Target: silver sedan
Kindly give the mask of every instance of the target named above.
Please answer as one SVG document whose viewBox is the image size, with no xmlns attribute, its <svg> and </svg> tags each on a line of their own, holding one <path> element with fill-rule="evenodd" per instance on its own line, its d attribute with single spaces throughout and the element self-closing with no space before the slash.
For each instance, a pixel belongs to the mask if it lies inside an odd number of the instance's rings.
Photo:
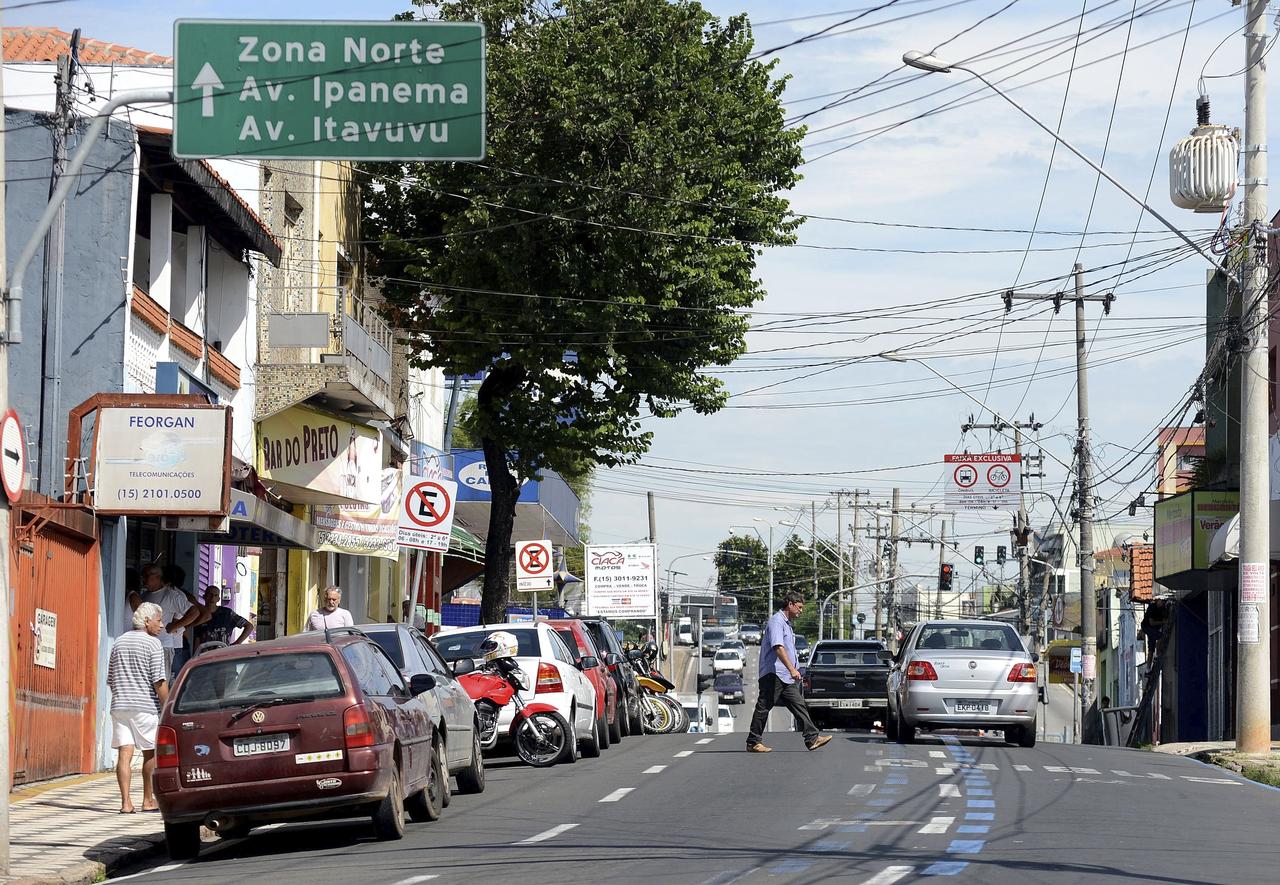
<svg viewBox="0 0 1280 885">
<path fill-rule="evenodd" d="M 889 710 L 885 736 L 900 743 L 912 743 L 918 730 L 946 728 L 1004 730 L 1007 740 L 1028 748 L 1035 745 L 1038 691 L 1035 655 L 1029 653 L 1015 631 L 1008 624 L 987 620 L 925 621 L 914 627 L 897 653 L 881 652 L 881 656 L 892 664 L 888 680 Z"/>
</svg>

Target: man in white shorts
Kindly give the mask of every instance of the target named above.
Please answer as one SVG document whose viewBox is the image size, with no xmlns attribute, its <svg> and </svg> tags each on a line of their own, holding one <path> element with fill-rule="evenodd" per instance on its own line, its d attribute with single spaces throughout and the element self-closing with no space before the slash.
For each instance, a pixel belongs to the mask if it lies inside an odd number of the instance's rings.
<svg viewBox="0 0 1280 885">
<path fill-rule="evenodd" d="M 130 795 L 133 751 L 135 746 L 142 751 L 143 811 L 154 811 L 158 809 L 152 790 L 152 776 L 155 766 L 155 743 L 160 711 L 168 698 L 167 671 L 164 650 L 158 637 L 165 629 L 161 606 L 144 601 L 133 613 L 133 630 L 115 640 L 109 656 L 107 682 L 112 695 L 110 710 L 113 728 L 112 747 L 118 750 L 116 772 L 122 799 L 120 814 L 136 812 Z"/>
</svg>

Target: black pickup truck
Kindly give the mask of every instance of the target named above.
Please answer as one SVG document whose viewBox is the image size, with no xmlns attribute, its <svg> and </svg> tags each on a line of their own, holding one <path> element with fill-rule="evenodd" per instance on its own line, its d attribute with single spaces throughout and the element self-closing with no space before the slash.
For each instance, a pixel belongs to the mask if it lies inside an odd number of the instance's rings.
<svg viewBox="0 0 1280 885">
<path fill-rule="evenodd" d="M 873 721 L 884 722 L 887 714 L 887 679 L 890 666 L 878 659 L 877 653 L 885 647 L 881 642 L 870 640 L 822 640 L 814 646 L 803 676 L 804 696 L 815 723 L 820 727 L 838 723 L 870 726 Z"/>
</svg>

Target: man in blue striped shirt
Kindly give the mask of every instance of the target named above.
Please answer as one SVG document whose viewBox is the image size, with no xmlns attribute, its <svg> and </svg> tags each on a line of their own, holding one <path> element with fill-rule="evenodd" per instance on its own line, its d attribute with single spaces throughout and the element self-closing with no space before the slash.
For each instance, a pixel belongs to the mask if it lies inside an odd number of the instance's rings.
<svg viewBox="0 0 1280 885">
<path fill-rule="evenodd" d="M 110 710 L 113 730 L 112 746 L 118 750 L 116 772 L 122 799 L 120 813 L 135 813 L 130 793 L 133 753 L 135 746 L 142 751 L 143 811 L 155 811 L 158 807 L 152 792 L 152 776 L 155 766 L 155 743 L 160 711 L 167 701 L 168 689 L 165 655 L 158 636 L 166 629 L 161 606 L 143 601 L 133 613 L 133 630 L 116 639 L 109 655 L 107 681 L 112 697 Z"/>
</svg>

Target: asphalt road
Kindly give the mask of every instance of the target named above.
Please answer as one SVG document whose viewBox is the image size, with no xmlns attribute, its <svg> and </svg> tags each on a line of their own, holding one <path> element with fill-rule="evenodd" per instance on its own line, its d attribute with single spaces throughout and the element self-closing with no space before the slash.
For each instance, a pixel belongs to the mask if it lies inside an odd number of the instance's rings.
<svg viewBox="0 0 1280 885">
<path fill-rule="evenodd" d="M 528 769 L 512 758 L 491 763 L 488 789 L 481 797 L 456 796 L 441 822 L 411 825 L 403 841 L 379 844 L 365 820 L 280 826 L 209 846 L 196 862 L 155 867 L 136 875 L 139 882 L 314 885 L 318 882 L 358 882 L 373 885 L 514 881 L 574 883 L 659 881 L 700 885 L 776 882 L 844 882 L 883 885 L 939 876 L 970 883 L 1260 883 L 1280 880 L 1280 794 L 1186 759 L 1135 750 L 1042 744 L 1029 751 L 980 738 L 931 736 L 912 746 L 890 744 L 866 734 L 842 733 L 820 752 L 808 753 L 796 732 L 767 736 L 774 753 L 747 754 L 738 735 L 628 738 L 599 758 L 543 770 Z"/>
</svg>

